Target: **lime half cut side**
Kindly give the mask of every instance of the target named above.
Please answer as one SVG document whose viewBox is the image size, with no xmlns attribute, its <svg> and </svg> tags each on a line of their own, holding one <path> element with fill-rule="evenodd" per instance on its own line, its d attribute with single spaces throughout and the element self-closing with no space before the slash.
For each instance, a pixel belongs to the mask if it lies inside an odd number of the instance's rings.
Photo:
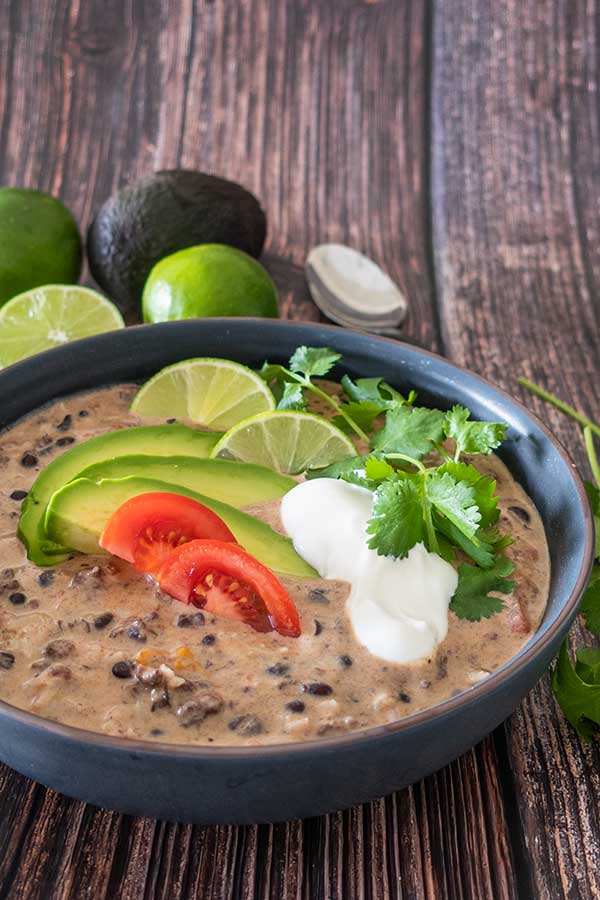
<svg viewBox="0 0 600 900">
<path fill-rule="evenodd" d="M 247 417 L 275 408 L 275 401 L 271 392 L 261 377 L 249 368 L 229 360 L 205 357 L 185 360 L 164 368 L 143 385 L 132 401 L 131 411 L 139 416 L 172 417 L 186 420 L 213 430 L 224 431 Z"/>
<path fill-rule="evenodd" d="M 0 310 L 0 366 L 4 367 L 34 354 L 56 347 L 74 340 L 124 327 L 124 321 L 117 307 L 107 299 L 91 289 L 75 285 L 45 285 L 18 295 L 7 302 Z"/>
<path fill-rule="evenodd" d="M 347 436 L 329 421 L 314 414 L 290 411 L 273 411 L 250 417 L 232 427 L 214 446 L 210 456 L 260 464 L 285 474 L 298 474 L 310 467 L 321 467 L 356 454 L 356 449 Z"/>
</svg>

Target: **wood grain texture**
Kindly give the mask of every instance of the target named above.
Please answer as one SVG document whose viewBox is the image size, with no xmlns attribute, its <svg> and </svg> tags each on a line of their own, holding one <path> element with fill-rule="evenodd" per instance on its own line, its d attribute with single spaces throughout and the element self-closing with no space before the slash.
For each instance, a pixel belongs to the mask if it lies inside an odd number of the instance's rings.
<svg viewBox="0 0 600 900">
<path fill-rule="evenodd" d="M 0 183 L 37 187 L 59 194 L 84 226 L 112 190 L 152 169 L 183 165 L 212 171 L 242 181 L 262 199 L 270 227 L 265 259 L 279 286 L 285 316 L 318 320 L 304 283 L 302 264 L 309 246 L 328 239 L 349 242 L 378 260 L 406 291 L 412 308 L 407 334 L 419 343 L 445 352 L 515 391 L 514 373 L 522 370 L 598 415 L 598 204 L 597 9 L 594 0 L 549 0 L 536 4 L 395 0 L 7 0 L 0 4 Z M 63 798 L 0 765 L 0 900 L 154 900 L 256 898 L 276 900 L 557 898 L 600 896 L 598 755 L 595 747 L 582 748 L 555 710 L 545 682 L 530 695 L 506 728 L 421 784 L 369 805 L 315 819 L 260 827 L 200 828 L 121 816 Z M 571 450 L 580 451 L 572 428 L 543 410 Z"/>
<path fill-rule="evenodd" d="M 590 1 L 521 4 L 503 0 L 493 4 L 453 3 L 451 15 L 435 15 L 433 106 L 434 240 L 439 306 L 446 348 L 451 356 L 518 394 L 517 376 L 523 373 L 576 405 L 597 420 L 600 415 L 600 259 L 594 248 L 600 233 L 599 179 L 600 161 L 598 90 L 598 5 Z M 523 892 L 541 898 L 600 896 L 599 811 L 600 807 L 599 756 L 597 744 L 583 746 L 556 710 L 547 677 L 530 695 L 508 724 L 505 764 L 509 767 L 524 846 L 516 849 Z M 582 466 L 586 460 L 578 429 L 558 413 L 523 393 L 523 400 L 547 422 Z"/>
</svg>

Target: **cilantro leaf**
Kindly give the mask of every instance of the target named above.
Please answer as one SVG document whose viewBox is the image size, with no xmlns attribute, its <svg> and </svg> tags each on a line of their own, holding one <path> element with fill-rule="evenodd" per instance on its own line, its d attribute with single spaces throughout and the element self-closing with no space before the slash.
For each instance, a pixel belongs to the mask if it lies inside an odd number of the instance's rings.
<svg viewBox="0 0 600 900">
<path fill-rule="evenodd" d="M 388 453 L 399 453 L 419 459 L 431 452 L 437 444 L 441 442 L 444 436 L 443 428 L 445 414 L 439 410 L 420 407 L 413 408 L 406 405 L 396 406 L 387 412 L 385 426 L 374 435 L 371 444 L 374 449 L 378 449 Z"/>
<path fill-rule="evenodd" d="M 340 405 L 340 410 L 344 412 L 357 424 L 364 430 L 371 430 L 373 421 L 382 411 L 380 405 L 373 401 L 366 400 L 359 402 L 353 401 Z M 352 430 L 347 421 L 342 415 L 334 416 L 333 422 L 336 426 L 345 432 L 351 432 Z"/>
<path fill-rule="evenodd" d="M 588 684 L 600 684 L 600 648 L 582 648 L 576 651 L 576 664 L 575 669 L 580 678 Z"/>
<path fill-rule="evenodd" d="M 441 465 L 438 471 L 442 473 L 448 473 L 457 481 L 469 484 L 473 490 L 475 502 L 481 515 L 480 528 L 486 528 L 496 523 L 499 517 L 498 505 L 498 498 L 496 494 L 496 483 L 493 478 L 484 476 L 472 465 L 467 463 L 450 461 Z"/>
<path fill-rule="evenodd" d="M 434 510 L 433 515 L 433 522 L 435 529 L 472 559 L 477 565 L 485 569 L 489 569 L 493 566 L 495 558 L 495 545 L 478 535 L 472 538 L 467 536 L 448 519 L 440 515 Z"/>
<path fill-rule="evenodd" d="M 367 524 L 367 531 L 371 536 L 368 542 L 369 547 L 376 550 L 379 555 L 401 558 L 405 557 L 413 546 L 423 540 L 424 525 L 423 514 L 423 500 L 415 483 L 408 479 L 388 478 L 376 489 L 373 500 L 372 515 Z"/>
<path fill-rule="evenodd" d="M 590 582 L 583 596 L 580 608 L 580 611 L 584 618 L 586 627 L 595 634 L 600 636 L 600 563 L 596 563 L 592 571 Z"/>
<path fill-rule="evenodd" d="M 342 358 L 340 354 L 328 348 L 311 348 L 304 346 L 299 346 L 290 359 L 289 363 L 289 367 L 292 372 L 304 374 L 308 378 L 315 376 L 323 376 L 328 373 L 337 361 Z"/>
<path fill-rule="evenodd" d="M 274 382 L 282 385 L 290 380 L 289 371 L 282 366 L 277 364 L 271 364 L 265 361 L 258 373 L 263 380 L 268 384 Z"/>
<path fill-rule="evenodd" d="M 508 425 L 501 423 L 470 421 L 470 410 L 460 405 L 455 405 L 446 415 L 444 426 L 444 431 L 447 437 L 451 438 L 455 441 L 457 458 L 462 453 L 475 453 L 488 454 L 503 442 Z"/>
<path fill-rule="evenodd" d="M 305 473 L 306 480 L 323 477 L 330 478 L 338 478 L 364 487 L 368 487 L 367 479 L 365 473 L 365 463 L 366 457 L 362 456 L 356 456 L 347 458 L 324 467 L 308 469 Z"/>
<path fill-rule="evenodd" d="M 479 621 L 483 618 L 488 618 L 501 611 L 504 606 L 504 599 L 489 595 L 493 592 L 508 594 L 512 592 L 515 583 L 507 577 L 514 571 L 514 565 L 507 557 L 499 556 L 490 569 L 481 569 L 468 564 L 461 564 L 458 569 L 459 580 L 457 588 L 450 603 L 450 608 L 458 618 L 474 621 Z"/>
<path fill-rule="evenodd" d="M 383 459 L 379 458 L 376 456 L 370 456 L 365 461 L 364 467 L 367 478 L 371 481 L 379 482 L 384 480 L 391 475 L 393 475 L 395 471 L 391 465 Z"/>
<path fill-rule="evenodd" d="M 450 473 L 436 471 L 427 477 L 426 482 L 427 497 L 436 510 L 441 513 L 455 525 L 466 536 L 472 538 L 478 530 L 481 515 L 475 501 L 475 494 L 472 486 L 465 481 L 457 481 Z"/>
<path fill-rule="evenodd" d="M 597 682 L 598 674 L 597 664 L 594 658 L 587 657 L 581 649 L 577 654 L 578 660 L 574 669 L 569 656 L 566 639 L 562 644 L 556 664 L 552 674 L 552 688 L 557 701 L 565 716 L 585 740 L 591 739 L 595 730 L 592 723 L 600 726 L 600 686 Z"/>
<path fill-rule="evenodd" d="M 397 402 L 402 404 L 406 402 L 405 398 L 397 391 L 380 378 L 361 378 L 353 382 L 348 375 L 344 375 L 341 380 L 342 385 L 346 393 L 350 400 L 359 403 L 367 401 L 381 405 L 381 411 Z"/>
<path fill-rule="evenodd" d="M 306 411 L 306 402 L 304 398 L 302 386 L 298 383 L 287 382 L 284 386 L 282 395 L 277 404 L 277 409 L 282 410 L 295 410 Z"/>
</svg>

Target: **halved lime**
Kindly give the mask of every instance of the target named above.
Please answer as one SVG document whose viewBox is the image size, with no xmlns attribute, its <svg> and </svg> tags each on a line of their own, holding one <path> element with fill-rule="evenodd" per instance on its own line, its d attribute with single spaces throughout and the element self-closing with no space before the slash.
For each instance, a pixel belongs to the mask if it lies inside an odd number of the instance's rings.
<svg viewBox="0 0 600 900">
<path fill-rule="evenodd" d="M 139 416 L 170 417 L 184 419 L 217 431 L 227 429 L 248 416 L 274 409 L 275 401 L 271 392 L 261 377 L 247 367 L 229 360 L 208 357 L 185 360 L 164 368 L 143 385 L 134 398 L 130 410 Z"/>
<path fill-rule="evenodd" d="M 0 310 L 0 366 L 6 366 L 26 357 L 77 339 L 125 327 L 123 318 L 114 304 L 93 290 L 77 285 L 45 285 L 20 294 L 8 301 Z"/>
<path fill-rule="evenodd" d="M 227 431 L 214 447 L 210 456 L 261 464 L 282 473 L 297 474 L 310 467 L 320 467 L 356 454 L 356 448 L 344 433 L 325 418 L 313 414 L 293 411 L 274 411 L 252 416 L 240 422 Z"/>
</svg>

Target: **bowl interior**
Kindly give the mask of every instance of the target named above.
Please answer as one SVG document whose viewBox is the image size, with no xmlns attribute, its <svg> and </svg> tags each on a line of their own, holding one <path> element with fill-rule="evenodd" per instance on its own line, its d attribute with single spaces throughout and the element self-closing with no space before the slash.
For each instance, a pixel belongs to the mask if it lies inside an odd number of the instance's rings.
<svg viewBox="0 0 600 900">
<path fill-rule="evenodd" d="M 575 610 L 578 598 L 592 563 L 592 531 L 590 511 L 580 479 L 568 457 L 541 424 L 514 400 L 482 379 L 434 355 L 405 344 L 327 326 L 269 320 L 237 319 L 208 319 L 135 327 L 86 339 L 19 363 L 0 373 L 0 428 L 58 396 L 120 381 L 143 380 L 163 366 L 190 357 L 208 355 L 234 359 L 251 366 L 260 366 L 264 360 L 285 362 L 298 345 L 330 346 L 344 356 L 332 376 L 338 378 L 347 371 L 353 377 L 381 376 L 402 392 L 414 387 L 420 403 L 446 408 L 458 402 L 470 408 L 475 418 L 505 421 L 509 424 L 508 439 L 499 453 L 536 504 L 545 526 L 551 557 L 551 579 L 549 600 L 543 622 L 527 646 L 535 643 L 560 620 L 566 627 Z"/>
</svg>

